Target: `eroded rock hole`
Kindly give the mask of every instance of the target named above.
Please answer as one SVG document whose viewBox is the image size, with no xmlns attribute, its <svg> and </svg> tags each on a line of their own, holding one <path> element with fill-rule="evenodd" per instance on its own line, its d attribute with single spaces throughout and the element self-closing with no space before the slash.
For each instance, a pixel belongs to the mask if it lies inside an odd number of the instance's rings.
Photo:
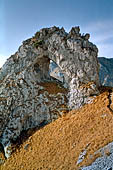
<svg viewBox="0 0 113 170">
<path fill-rule="evenodd" d="M 49 70 L 51 78 L 52 77 L 53 77 L 63 83 L 65 83 L 65 80 L 64 75 L 61 70 L 60 68 L 54 61 L 50 60 Z"/>
<path fill-rule="evenodd" d="M 34 73 L 36 80 L 38 80 L 38 82 L 53 81 L 58 80 L 60 82 L 66 87 L 65 76 L 61 69 L 54 61 L 49 59 L 48 56 L 44 56 L 40 58 L 39 58 L 35 63 L 33 67 Z"/>
<path fill-rule="evenodd" d="M 38 63 L 37 62 L 34 66 L 34 70 L 38 73 L 41 71 L 40 67 Z"/>
<path fill-rule="evenodd" d="M 44 57 L 39 58 L 35 63 L 33 67 L 35 68 L 33 68 L 35 77 L 39 83 L 40 82 L 42 81 L 42 82 L 46 80 L 50 80 L 50 76 L 49 71 L 50 59 L 46 56 L 42 56 Z"/>
</svg>

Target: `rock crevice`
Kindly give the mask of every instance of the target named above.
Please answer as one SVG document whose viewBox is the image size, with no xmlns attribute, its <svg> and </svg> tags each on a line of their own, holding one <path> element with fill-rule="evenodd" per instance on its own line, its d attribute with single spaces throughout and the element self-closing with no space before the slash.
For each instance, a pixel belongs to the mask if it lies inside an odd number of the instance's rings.
<svg viewBox="0 0 113 170">
<path fill-rule="evenodd" d="M 108 107 L 111 113 L 113 114 L 113 107 L 112 104 L 113 106 L 112 99 L 112 94 L 113 96 L 112 91 L 110 88 L 108 91 L 108 94 L 109 92 L 108 97 L 109 103 L 107 107 Z"/>
</svg>

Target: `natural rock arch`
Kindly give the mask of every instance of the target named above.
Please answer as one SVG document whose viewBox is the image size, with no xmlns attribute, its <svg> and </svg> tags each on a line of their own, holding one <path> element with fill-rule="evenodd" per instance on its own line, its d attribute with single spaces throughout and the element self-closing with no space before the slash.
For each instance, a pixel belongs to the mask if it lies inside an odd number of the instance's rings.
<svg viewBox="0 0 113 170">
<path fill-rule="evenodd" d="M 98 89 L 99 83 L 99 79 L 98 75 L 99 67 L 97 59 L 97 55 L 98 51 L 97 47 L 89 41 L 89 33 L 83 36 L 78 32 L 80 31 L 79 27 L 73 27 L 68 35 L 63 28 L 51 27 L 53 28 L 45 28 L 36 33 L 34 37 L 27 40 L 21 45 L 16 53 L 9 58 L 2 68 L 0 72 L 0 134 L 1 138 L 0 139 L 5 149 L 5 153 L 7 158 L 9 155 L 8 148 L 11 144 L 11 139 L 15 140 L 20 134 L 22 130 L 25 130 L 30 128 L 35 127 L 44 121 L 50 122 L 58 117 L 55 112 L 60 113 L 62 105 L 68 106 L 68 109 L 78 108 L 92 100 L 91 96 L 99 93 Z M 54 95 L 49 94 L 48 92 L 44 90 L 40 83 L 43 82 L 52 81 L 53 79 L 49 73 L 49 68 L 50 60 L 54 61 L 60 68 L 63 73 L 64 73 L 65 83 L 69 92 L 68 92 L 67 96 L 62 92 Z M 67 97 L 68 102 L 66 103 L 65 97 Z M 55 113 L 52 116 L 51 113 Z"/>
<path fill-rule="evenodd" d="M 69 94 L 69 105 L 71 109 L 74 108 L 78 108 L 84 104 L 88 102 L 90 94 L 91 95 L 93 95 L 99 91 L 97 89 L 99 85 L 99 67 L 97 57 L 98 50 L 97 47 L 88 40 L 90 36 L 89 34 L 88 34 L 81 36 L 79 27 L 73 27 L 69 33 L 68 35 L 63 28 L 60 29 L 56 27 L 51 27 L 53 28 L 49 28 L 43 29 L 36 33 L 35 36 L 32 40 L 34 44 L 37 49 L 37 53 L 41 50 L 41 58 L 43 54 L 43 56 L 47 56 L 50 60 L 54 61 L 59 67 L 64 75 L 65 84 L 69 89 L 70 93 Z M 46 75 L 46 79 L 50 78 L 50 76 L 47 70 Z M 48 64 L 49 66 L 49 61 Z"/>
<path fill-rule="evenodd" d="M 94 82 L 98 87 L 99 85 L 99 79 L 98 75 L 99 67 L 97 57 L 98 50 L 96 46 L 90 42 L 88 41 L 89 35 L 89 34 L 84 35 L 86 36 L 81 36 L 79 27 L 73 27 L 71 31 L 67 34 L 64 29 L 60 29 L 56 27 L 51 27 L 53 28 L 45 28 L 36 33 L 34 37 L 23 42 L 23 45 L 19 48 L 18 52 L 11 56 L 3 67 L 1 73 L 1 81 L 9 72 L 10 70 L 10 75 L 14 73 L 18 73 L 29 68 L 34 66 L 34 69 L 32 71 L 36 72 L 38 76 L 37 78 L 37 82 L 45 80 L 50 79 L 49 70 L 49 68 L 50 60 L 54 61 L 60 68 L 65 75 L 65 79 L 66 83 L 70 86 L 70 83 L 74 77 L 76 80 L 76 86 L 77 88 L 81 86 L 82 84 L 86 84 L 90 82 Z"/>
</svg>

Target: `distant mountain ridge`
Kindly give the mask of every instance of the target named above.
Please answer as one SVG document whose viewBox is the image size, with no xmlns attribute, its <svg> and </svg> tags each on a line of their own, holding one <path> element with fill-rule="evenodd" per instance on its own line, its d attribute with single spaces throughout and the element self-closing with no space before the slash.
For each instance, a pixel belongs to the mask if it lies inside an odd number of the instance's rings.
<svg viewBox="0 0 113 170">
<path fill-rule="evenodd" d="M 99 76 L 101 84 L 105 86 L 109 86 L 113 87 L 113 58 L 110 58 L 100 57 L 98 58 L 100 65 L 100 67 Z"/>
</svg>

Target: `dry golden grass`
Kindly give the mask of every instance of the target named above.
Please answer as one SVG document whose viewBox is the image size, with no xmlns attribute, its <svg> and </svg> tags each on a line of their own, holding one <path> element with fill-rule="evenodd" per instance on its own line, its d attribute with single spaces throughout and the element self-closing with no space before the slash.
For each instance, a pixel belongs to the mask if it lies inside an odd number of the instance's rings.
<svg viewBox="0 0 113 170">
<path fill-rule="evenodd" d="M 55 82 L 43 82 L 45 83 L 40 83 L 41 87 L 42 85 L 46 91 L 48 91 L 49 94 L 53 94 L 62 93 L 67 93 L 67 89 L 66 89 L 62 87 L 58 84 Z"/>
<path fill-rule="evenodd" d="M 42 170 L 78 170 L 80 166 L 92 164 L 91 163 L 98 157 L 102 155 L 98 153 L 94 155 L 95 151 L 113 141 L 113 114 L 107 106 L 109 105 L 108 94 L 108 90 L 106 87 L 99 96 L 97 96 L 92 104 L 85 105 L 85 106 L 78 110 L 74 110 L 70 112 L 66 115 L 60 118 L 52 123 L 37 131 L 26 141 L 21 145 L 19 149 L 17 149 L 15 153 L 13 153 L 11 157 L 6 161 L 4 165 L 2 165 L 1 170 Z M 87 153 L 84 160 L 81 164 L 77 166 L 77 161 L 80 154 L 87 147 Z M 106 155 L 109 155 L 108 151 L 106 151 Z M 27 146 L 27 150 L 26 147 L 24 147 Z"/>
</svg>

